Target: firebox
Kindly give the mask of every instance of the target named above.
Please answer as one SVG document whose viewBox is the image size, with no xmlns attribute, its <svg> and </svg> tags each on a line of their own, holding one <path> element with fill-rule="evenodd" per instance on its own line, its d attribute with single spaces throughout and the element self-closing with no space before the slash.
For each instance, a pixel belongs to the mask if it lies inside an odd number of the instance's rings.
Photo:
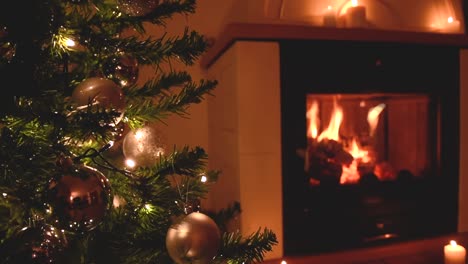
<svg viewBox="0 0 468 264">
<path fill-rule="evenodd" d="M 459 121 L 459 52 L 457 48 L 415 44 L 342 41 L 328 41 L 282 40 L 280 44 L 281 105 L 284 249 L 285 255 L 297 255 L 333 251 L 427 237 L 456 232 L 458 211 Z"/>
</svg>

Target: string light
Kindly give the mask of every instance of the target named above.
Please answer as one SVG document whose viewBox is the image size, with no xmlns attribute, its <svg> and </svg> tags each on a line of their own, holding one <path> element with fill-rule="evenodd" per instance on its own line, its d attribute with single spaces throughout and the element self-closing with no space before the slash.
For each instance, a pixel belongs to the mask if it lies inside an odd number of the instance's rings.
<svg viewBox="0 0 468 264">
<path fill-rule="evenodd" d="M 202 177 L 201 175 L 201 182 L 205 183 L 206 181 L 207 183 L 207 178 L 204 174 Z"/>
<path fill-rule="evenodd" d="M 128 166 L 126 167 L 133 168 L 136 166 L 136 162 L 134 160 L 130 159 L 126 159 L 125 162 L 125 164 Z"/>
</svg>

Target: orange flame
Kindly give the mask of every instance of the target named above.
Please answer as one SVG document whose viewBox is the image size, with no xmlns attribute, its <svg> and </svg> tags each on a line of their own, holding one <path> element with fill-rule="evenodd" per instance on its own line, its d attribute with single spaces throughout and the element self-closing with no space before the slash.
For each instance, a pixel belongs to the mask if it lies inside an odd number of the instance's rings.
<svg viewBox="0 0 468 264">
<path fill-rule="evenodd" d="M 315 139 L 319 142 L 325 139 L 334 140 L 338 142 L 343 142 L 339 135 L 340 126 L 343 120 L 343 109 L 334 101 L 333 109 L 328 127 L 322 131 L 318 137 L 319 120 L 318 116 L 319 112 L 319 107 L 318 102 L 315 100 L 308 106 L 307 113 L 308 126 L 307 137 Z M 363 148 L 357 138 L 353 138 L 349 145 L 343 149 L 353 157 L 353 161 L 349 164 L 342 164 L 342 173 L 340 179 L 340 183 L 343 184 L 357 183 L 360 179 L 360 173 L 358 169 L 359 165 L 368 164 L 372 161 L 372 157 L 371 153 Z M 371 137 L 375 132 L 375 130 L 379 121 L 379 116 L 386 106 L 385 104 L 380 104 L 368 110 L 367 119 L 369 126 Z"/>
<path fill-rule="evenodd" d="M 386 105 L 384 104 L 380 104 L 370 109 L 368 113 L 367 120 L 368 121 L 370 130 L 369 133 L 371 136 L 373 135 L 377 126 L 379 120 L 379 116 L 380 114 L 384 109 Z"/>
<path fill-rule="evenodd" d="M 340 127 L 343 117 L 343 112 L 342 107 L 338 106 L 336 102 L 334 102 L 334 107 L 330 122 L 327 128 L 320 135 L 317 140 L 320 141 L 324 139 L 329 139 L 337 141 L 339 141 L 339 131 Z"/>
<path fill-rule="evenodd" d="M 318 115 L 318 104 L 316 100 L 314 100 L 308 110 L 306 114 L 309 124 L 307 134 L 308 137 L 316 139 L 315 138 L 317 137 L 318 133 L 319 120 Z"/>
</svg>

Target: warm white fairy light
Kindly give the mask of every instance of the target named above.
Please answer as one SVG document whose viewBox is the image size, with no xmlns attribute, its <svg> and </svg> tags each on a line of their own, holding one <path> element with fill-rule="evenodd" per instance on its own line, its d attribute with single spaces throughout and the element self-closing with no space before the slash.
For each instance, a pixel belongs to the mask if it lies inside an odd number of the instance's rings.
<svg viewBox="0 0 468 264">
<path fill-rule="evenodd" d="M 201 175 L 201 182 L 205 183 L 206 181 L 207 183 L 207 178 L 204 174 L 202 177 Z"/>
<path fill-rule="evenodd" d="M 7 197 L 7 193 L 2 193 L 2 195 L 5 199 Z"/>
<path fill-rule="evenodd" d="M 449 18 L 448 16 L 447 22 L 450 24 L 454 22 L 454 19 L 451 15 Z"/>
<path fill-rule="evenodd" d="M 65 38 L 64 41 L 65 46 L 70 47 L 74 47 L 76 45 L 75 41 L 69 38 Z"/>
<path fill-rule="evenodd" d="M 136 162 L 134 160 L 130 159 L 126 159 L 125 162 L 125 164 L 128 166 L 126 167 L 133 168 L 136 166 Z"/>
<path fill-rule="evenodd" d="M 284 259 L 283 261 L 282 259 L 281 264 L 287 264 L 287 263 Z"/>
</svg>

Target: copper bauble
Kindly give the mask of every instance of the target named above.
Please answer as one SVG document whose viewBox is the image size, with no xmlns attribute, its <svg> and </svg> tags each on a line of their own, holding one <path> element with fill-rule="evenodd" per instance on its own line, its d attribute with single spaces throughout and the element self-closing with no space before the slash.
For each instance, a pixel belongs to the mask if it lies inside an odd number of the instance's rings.
<svg viewBox="0 0 468 264">
<path fill-rule="evenodd" d="M 111 80 L 104 78 L 92 77 L 85 80 L 78 85 L 74 90 L 71 97 L 73 102 L 80 106 L 86 106 L 90 104 L 94 105 L 97 104 L 102 107 L 107 108 L 112 108 L 118 111 L 123 111 L 125 104 L 125 99 L 120 86 Z"/>
<path fill-rule="evenodd" d="M 156 164 L 162 154 L 164 154 L 166 146 L 165 145 L 165 140 L 162 132 L 158 128 L 154 126 L 149 125 L 142 128 L 136 129 L 128 132 L 123 141 L 123 153 L 126 159 L 133 160 L 137 166 L 152 166 Z"/>
<path fill-rule="evenodd" d="M 168 230 L 166 238 L 166 245 L 168 253 L 172 260 L 179 264 L 209 264 L 216 255 L 220 246 L 220 239 L 221 237 L 219 228 L 213 220 L 205 214 L 197 212 L 193 212 L 183 218 L 180 222 L 173 225 Z"/>
<path fill-rule="evenodd" d="M 49 197 L 53 215 L 56 219 L 58 227 L 74 232 L 84 232 L 93 230 L 104 219 L 112 204 L 112 198 L 110 185 L 108 179 L 99 171 L 91 167 L 84 165 L 76 165 L 71 168 L 64 168 L 59 175 L 50 181 L 49 188 Z"/>
<path fill-rule="evenodd" d="M 8 258 L 11 258 L 12 263 L 56 263 L 60 257 L 62 252 L 69 245 L 64 232 L 50 225 L 44 224 L 37 224 L 36 226 L 30 227 L 25 227 L 15 234 L 11 239 L 6 241 L 4 250 L 9 252 L 4 252 L 10 256 L 3 260 L 10 264 Z"/>
<path fill-rule="evenodd" d="M 159 0 L 118 0 L 120 9 L 125 13 L 125 14 L 133 16 L 143 16 L 149 13 L 155 9 L 158 5 L 159 4 Z"/>
<path fill-rule="evenodd" d="M 126 87 L 131 86 L 135 84 L 137 80 L 139 71 L 138 62 L 135 58 L 126 54 L 110 58 L 104 65 L 103 70 L 106 77 L 121 85 L 122 87 Z"/>
</svg>

